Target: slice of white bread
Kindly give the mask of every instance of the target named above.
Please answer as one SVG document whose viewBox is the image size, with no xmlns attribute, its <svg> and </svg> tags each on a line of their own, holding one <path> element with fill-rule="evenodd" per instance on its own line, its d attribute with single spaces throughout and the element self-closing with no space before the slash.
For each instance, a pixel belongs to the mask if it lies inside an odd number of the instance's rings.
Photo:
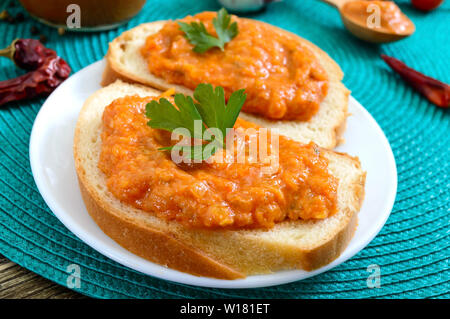
<svg viewBox="0 0 450 319">
<path fill-rule="evenodd" d="M 364 196 L 365 174 L 362 170 L 358 159 L 344 154 L 323 150 L 329 160 L 329 171 L 339 179 L 338 192 L 338 213 L 324 220 L 312 221 L 290 221 L 279 223 L 269 230 L 202 230 L 186 228 L 176 222 L 169 222 L 156 217 L 150 213 L 134 208 L 119 201 L 108 191 L 103 174 L 97 166 L 101 147 L 102 115 L 105 107 L 115 99 L 128 95 L 151 96 L 161 93 L 145 86 L 118 81 L 101 89 L 88 98 L 79 115 L 74 138 L 74 158 L 81 192 L 88 211 L 95 221 L 105 233 L 126 249 L 146 259 L 178 270 L 196 275 L 228 279 L 240 278 L 247 275 L 267 273 L 285 269 L 300 269 L 311 270 L 329 263 L 340 255 L 348 244 L 354 233 L 357 223 L 357 214 Z"/>
<path fill-rule="evenodd" d="M 309 121 L 278 121 L 268 120 L 262 117 L 242 112 L 240 117 L 268 128 L 278 128 L 280 133 L 302 143 L 313 141 L 318 145 L 325 148 L 333 148 L 342 141 L 341 136 L 345 128 L 348 105 L 348 98 L 350 91 L 342 84 L 343 73 L 338 65 L 323 51 L 312 43 L 278 27 L 270 26 L 279 32 L 298 39 L 315 54 L 320 63 L 327 73 L 329 78 L 329 85 L 327 95 L 320 105 L 319 110 Z M 117 79 L 144 84 L 162 90 L 173 88 L 180 93 L 192 95 L 192 91 L 182 86 L 169 83 L 151 74 L 147 66 L 147 62 L 139 52 L 149 35 L 156 33 L 163 26 L 164 20 L 140 25 L 123 33 L 109 44 L 109 49 L 106 57 L 107 65 L 103 75 L 102 85 L 108 85 Z M 264 23 L 258 21 L 252 20 L 256 23 Z"/>
</svg>

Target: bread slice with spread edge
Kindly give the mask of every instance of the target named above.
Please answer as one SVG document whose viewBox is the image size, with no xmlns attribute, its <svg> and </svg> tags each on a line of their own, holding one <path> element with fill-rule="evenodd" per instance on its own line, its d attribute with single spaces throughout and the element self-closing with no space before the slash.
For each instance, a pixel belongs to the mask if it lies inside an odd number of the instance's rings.
<svg viewBox="0 0 450 319">
<path fill-rule="evenodd" d="M 318 112 L 308 121 L 269 120 L 256 115 L 242 112 L 240 116 L 263 127 L 279 129 L 279 133 L 303 143 L 314 142 L 321 147 L 332 149 L 342 141 L 341 137 L 345 129 L 348 105 L 348 98 L 350 91 L 342 84 L 343 73 L 338 65 L 322 50 L 310 42 L 294 34 L 271 25 L 269 26 L 283 34 L 299 39 L 304 46 L 308 47 L 315 56 L 328 75 L 329 81 L 328 93 L 320 105 Z M 102 85 L 107 85 L 118 79 L 125 81 L 139 83 L 163 90 L 173 88 L 180 93 L 192 95 L 192 91 L 184 86 L 172 84 L 151 74 L 147 66 L 147 61 L 141 56 L 140 49 L 145 43 L 147 37 L 159 31 L 166 21 L 158 21 L 140 25 L 123 33 L 109 44 L 109 49 L 106 56 L 107 64 L 103 74 Z M 266 24 L 260 21 L 252 20 L 256 23 Z"/>
<path fill-rule="evenodd" d="M 299 269 L 312 270 L 327 264 L 339 256 L 351 240 L 357 225 L 357 215 L 364 196 L 365 173 L 362 169 L 358 159 L 345 154 L 323 150 L 329 161 L 329 171 L 339 179 L 338 192 L 338 212 L 332 216 L 322 220 L 311 221 L 287 221 L 276 224 L 272 229 L 236 230 L 212 230 L 187 228 L 174 221 L 167 221 L 123 203 L 113 196 L 107 188 L 105 177 L 98 167 L 101 146 L 102 116 L 104 110 L 113 100 L 127 95 L 156 96 L 161 92 L 141 85 L 130 84 L 119 81 L 101 89 L 88 98 L 81 111 L 77 122 L 74 140 L 74 152 L 75 164 L 82 196 L 89 214 L 106 234 L 129 251 L 146 259 L 165 266 L 195 275 L 227 279 L 236 279 L 255 274 L 262 274 L 289 269 Z"/>
</svg>

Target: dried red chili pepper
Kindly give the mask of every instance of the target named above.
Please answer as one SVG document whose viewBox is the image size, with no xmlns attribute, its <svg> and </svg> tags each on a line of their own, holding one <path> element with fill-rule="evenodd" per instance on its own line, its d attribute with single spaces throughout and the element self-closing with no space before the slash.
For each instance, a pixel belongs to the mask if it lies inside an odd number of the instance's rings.
<svg viewBox="0 0 450 319">
<path fill-rule="evenodd" d="M 426 97 L 429 101 L 438 106 L 444 108 L 448 108 L 450 105 L 450 86 L 440 81 L 425 75 L 409 67 L 400 60 L 382 54 L 381 56 L 386 63 L 408 83 L 419 92 Z"/>
<path fill-rule="evenodd" d="M 37 40 L 33 39 L 17 39 L 8 47 L 0 51 L 0 56 L 7 57 L 14 61 L 17 66 L 30 72 L 16 78 L 3 81 L 0 82 L 0 106 L 8 102 L 31 98 L 43 94 L 47 94 L 51 92 L 69 76 L 71 69 L 67 63 L 63 59 L 58 56 L 54 50 L 47 48 Z"/>
</svg>

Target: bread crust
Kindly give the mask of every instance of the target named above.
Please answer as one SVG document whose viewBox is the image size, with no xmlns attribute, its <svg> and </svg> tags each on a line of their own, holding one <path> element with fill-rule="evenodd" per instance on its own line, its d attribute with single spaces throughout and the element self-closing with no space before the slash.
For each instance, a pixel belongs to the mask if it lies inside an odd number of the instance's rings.
<svg viewBox="0 0 450 319">
<path fill-rule="evenodd" d="M 349 186 L 349 194 L 354 198 L 349 206 L 344 209 L 343 218 L 337 231 L 333 233 L 320 245 L 311 249 L 296 247 L 292 243 L 280 244 L 263 243 L 264 247 L 259 247 L 257 241 L 255 249 L 260 249 L 261 258 L 267 258 L 260 261 L 264 267 L 251 263 L 256 259 L 246 260 L 242 263 L 238 261 L 233 262 L 205 250 L 205 247 L 201 248 L 198 241 L 187 241 L 184 232 L 194 232 L 180 227 L 160 229 L 153 225 L 127 215 L 118 206 L 111 203 L 96 190 L 95 183 L 105 183 L 102 181 L 89 179 L 89 172 L 83 159 L 81 135 L 86 132 L 86 124 L 82 114 L 99 102 L 99 98 L 107 88 L 103 88 L 89 97 L 80 113 L 75 132 L 74 141 L 74 155 L 76 172 L 78 177 L 81 193 L 88 212 L 103 231 L 115 241 L 126 249 L 139 256 L 161 265 L 195 275 L 224 279 L 239 279 L 251 274 L 266 273 L 282 269 L 302 269 L 310 271 L 322 267 L 337 258 L 347 246 L 354 234 L 357 222 L 357 213 L 360 208 L 364 195 L 365 174 L 362 170 L 358 159 L 345 154 L 324 150 L 325 154 L 338 154 L 342 159 L 351 162 L 358 173 Z M 218 235 L 214 236 L 215 231 L 197 232 L 206 238 L 202 241 L 210 243 L 218 238 L 221 242 L 246 250 L 251 250 L 255 247 L 255 243 L 237 242 L 235 238 L 228 236 L 234 232 L 242 234 L 241 230 L 222 232 L 218 230 Z M 125 84 L 119 81 L 111 85 L 111 91 L 116 92 Z M 277 261 L 269 260 L 273 256 L 284 259 L 282 268 L 278 267 Z M 250 240 L 251 236 L 239 235 L 242 241 Z M 131 85 L 137 89 L 151 89 L 138 85 Z M 144 215 L 150 213 L 138 210 L 134 210 L 138 213 Z M 173 221 L 168 223 L 172 225 L 178 224 Z M 89 139 L 95 137 L 89 135 Z"/>
<path fill-rule="evenodd" d="M 335 108 L 341 111 L 332 118 L 333 123 L 329 124 L 328 130 L 330 135 L 326 141 L 318 140 L 313 140 L 318 145 L 325 148 L 331 149 L 344 142 L 342 135 L 346 127 L 346 119 L 348 115 L 348 99 L 350 92 L 342 83 L 343 73 L 337 63 L 325 52 L 311 42 L 283 29 L 277 27 L 264 22 L 243 18 L 239 19 L 252 20 L 252 22 L 265 25 L 272 28 L 281 34 L 298 39 L 302 44 L 309 48 L 318 59 L 320 64 L 324 67 L 328 75 L 330 83 L 335 84 L 329 87 L 327 95 L 339 96 L 339 100 L 331 102 Z M 141 83 L 162 90 L 173 88 L 180 93 L 191 95 L 194 93 L 191 90 L 183 86 L 169 83 L 161 78 L 156 77 L 149 72 L 145 77 L 131 72 L 121 62 L 121 46 L 125 45 L 132 38 L 135 33 L 145 32 L 157 32 L 163 25 L 166 21 L 157 21 L 140 25 L 123 33 L 109 44 L 109 48 L 106 57 L 107 65 L 103 74 L 101 83 L 104 87 L 118 79 L 131 83 Z M 252 114 L 247 114 L 244 118 L 251 121 L 255 121 L 261 119 L 263 123 L 257 123 L 265 127 L 270 122 L 276 126 L 281 126 L 288 121 L 292 123 L 296 121 L 272 120 L 267 120 L 259 116 Z M 313 122 L 314 117 L 308 121 Z M 321 107 L 325 104 L 322 102 Z"/>
<path fill-rule="evenodd" d="M 350 219 L 346 226 L 339 231 L 334 237 L 333 239 L 318 247 L 306 253 L 302 262 L 302 268 L 309 271 L 319 268 L 330 263 L 339 257 L 348 245 L 353 237 L 357 228 L 358 222 L 358 214 L 363 202 L 365 195 L 364 184 L 365 186 L 366 173 L 364 172 L 361 177 L 359 183 L 355 183 L 352 185 L 354 193 L 359 200 L 356 204 L 356 212 L 352 214 Z M 349 155 L 340 153 L 340 154 L 351 158 Z"/>
<path fill-rule="evenodd" d="M 206 255 L 201 251 L 182 242 L 174 236 L 132 221 L 123 219 L 112 213 L 111 208 L 106 205 L 100 198 L 96 198 L 94 190 L 89 190 L 89 185 L 85 183 L 82 176 L 79 175 L 79 184 L 83 200 L 90 215 L 102 230 L 107 235 L 123 247 L 133 253 L 143 258 L 173 269 L 199 276 L 213 277 L 223 279 L 236 279 L 246 277 L 242 273 L 215 260 Z"/>
<path fill-rule="evenodd" d="M 102 74 L 102 78 L 100 83 L 103 87 L 113 83 L 118 80 L 129 83 L 133 83 L 137 84 L 140 82 L 134 81 L 126 77 L 121 75 L 112 68 L 109 61 L 110 60 L 109 55 L 109 50 L 105 56 L 106 64 L 105 68 Z"/>
</svg>

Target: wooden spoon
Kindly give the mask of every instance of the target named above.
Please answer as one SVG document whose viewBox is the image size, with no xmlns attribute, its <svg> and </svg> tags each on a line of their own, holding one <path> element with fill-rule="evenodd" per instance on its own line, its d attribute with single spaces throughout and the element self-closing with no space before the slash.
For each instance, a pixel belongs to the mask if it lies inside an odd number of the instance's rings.
<svg viewBox="0 0 450 319">
<path fill-rule="evenodd" d="M 360 14 L 355 14 L 355 7 L 351 8 L 349 2 L 364 2 L 368 3 L 373 1 L 343 0 L 320 0 L 333 6 L 339 10 L 343 22 L 346 28 L 355 36 L 365 41 L 377 43 L 391 42 L 400 40 L 414 33 L 415 27 L 412 21 L 407 16 L 400 12 L 397 16 L 394 17 L 386 15 L 387 14 L 380 9 L 380 18 L 381 24 L 378 26 L 370 26 L 368 22 L 368 16 L 375 13 L 373 11 L 367 12 L 367 8 L 361 7 Z M 386 18 L 395 18 L 395 23 L 400 29 L 395 30 L 392 26 L 395 24 L 387 24 Z M 386 1 L 386 3 L 391 3 L 394 5 L 392 1 Z M 376 5 L 378 1 L 372 2 Z"/>
</svg>

